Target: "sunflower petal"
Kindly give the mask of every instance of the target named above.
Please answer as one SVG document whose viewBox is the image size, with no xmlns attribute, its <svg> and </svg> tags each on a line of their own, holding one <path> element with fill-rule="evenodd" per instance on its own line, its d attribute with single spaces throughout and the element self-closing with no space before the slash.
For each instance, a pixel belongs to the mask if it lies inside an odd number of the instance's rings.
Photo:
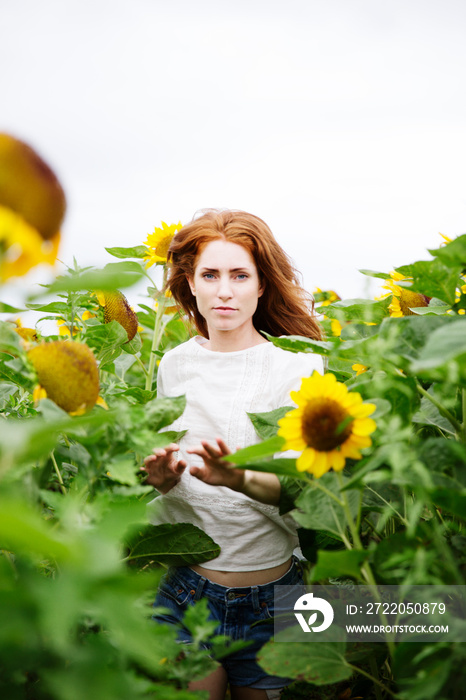
<svg viewBox="0 0 466 700">
<path fill-rule="evenodd" d="M 313 448 L 306 448 L 298 458 L 296 464 L 297 470 L 301 472 L 306 471 L 311 471 L 313 463 L 314 463 L 315 457 L 317 453 Z"/>
</svg>

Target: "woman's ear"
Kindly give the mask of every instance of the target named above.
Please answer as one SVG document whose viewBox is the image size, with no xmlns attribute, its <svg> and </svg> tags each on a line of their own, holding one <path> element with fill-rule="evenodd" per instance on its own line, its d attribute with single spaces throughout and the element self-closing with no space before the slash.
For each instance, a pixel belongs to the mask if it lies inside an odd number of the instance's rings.
<svg viewBox="0 0 466 700">
<path fill-rule="evenodd" d="M 187 280 L 193 296 L 196 296 L 196 293 L 193 279 L 191 277 L 187 276 Z"/>
<path fill-rule="evenodd" d="M 261 297 L 263 294 L 265 290 L 265 283 L 266 282 L 262 281 L 259 287 L 258 293 L 258 297 Z"/>
</svg>

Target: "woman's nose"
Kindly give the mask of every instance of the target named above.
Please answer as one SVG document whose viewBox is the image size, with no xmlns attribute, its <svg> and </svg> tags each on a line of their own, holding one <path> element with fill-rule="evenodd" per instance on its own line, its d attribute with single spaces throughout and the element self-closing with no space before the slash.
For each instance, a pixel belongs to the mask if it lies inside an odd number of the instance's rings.
<svg viewBox="0 0 466 700">
<path fill-rule="evenodd" d="M 218 296 L 223 299 L 231 298 L 232 294 L 230 279 L 226 278 L 220 278 L 219 283 L 218 292 Z"/>
</svg>

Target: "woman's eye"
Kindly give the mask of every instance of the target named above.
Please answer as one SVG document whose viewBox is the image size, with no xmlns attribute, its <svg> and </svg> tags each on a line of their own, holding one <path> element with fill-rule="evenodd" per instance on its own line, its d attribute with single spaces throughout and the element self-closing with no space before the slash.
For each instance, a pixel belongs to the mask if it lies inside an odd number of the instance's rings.
<svg viewBox="0 0 466 700">
<path fill-rule="evenodd" d="M 204 273 L 203 276 L 203 278 L 208 279 L 213 279 L 214 277 L 215 276 L 211 273 Z"/>
<path fill-rule="evenodd" d="M 248 275 L 244 273 L 242 273 L 237 275 L 237 279 L 247 279 L 248 277 Z"/>
</svg>

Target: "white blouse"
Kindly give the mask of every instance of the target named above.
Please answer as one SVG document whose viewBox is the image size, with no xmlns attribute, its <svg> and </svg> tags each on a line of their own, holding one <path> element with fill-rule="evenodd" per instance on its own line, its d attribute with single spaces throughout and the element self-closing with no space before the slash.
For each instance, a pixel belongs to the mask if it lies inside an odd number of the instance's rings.
<svg viewBox="0 0 466 700">
<path fill-rule="evenodd" d="M 310 376 L 315 369 L 323 373 L 322 358 L 317 355 L 285 351 L 268 342 L 240 351 L 220 352 L 205 349 L 205 338 L 196 336 L 165 354 L 160 364 L 158 374 L 158 397 L 186 395 L 187 401 L 185 412 L 169 428 L 173 430 L 189 430 L 180 441 L 180 457 L 189 463 L 179 483 L 166 494 L 158 496 L 150 505 L 152 524 L 188 522 L 194 524 L 208 534 L 221 548 L 220 556 L 202 564 L 205 568 L 224 571 L 244 571 L 265 569 L 279 565 L 288 559 L 297 545 L 296 527 L 290 515 L 280 516 L 278 507 L 260 503 L 227 487 L 206 484 L 189 474 L 189 465 L 203 465 L 202 457 L 186 454 L 186 448 L 200 444 L 201 439 L 214 441 L 217 436 L 223 438 L 232 451 L 261 441 L 247 413 L 267 412 L 282 406 L 293 405 L 289 395 L 291 390 L 299 390 L 302 377 Z"/>
</svg>

